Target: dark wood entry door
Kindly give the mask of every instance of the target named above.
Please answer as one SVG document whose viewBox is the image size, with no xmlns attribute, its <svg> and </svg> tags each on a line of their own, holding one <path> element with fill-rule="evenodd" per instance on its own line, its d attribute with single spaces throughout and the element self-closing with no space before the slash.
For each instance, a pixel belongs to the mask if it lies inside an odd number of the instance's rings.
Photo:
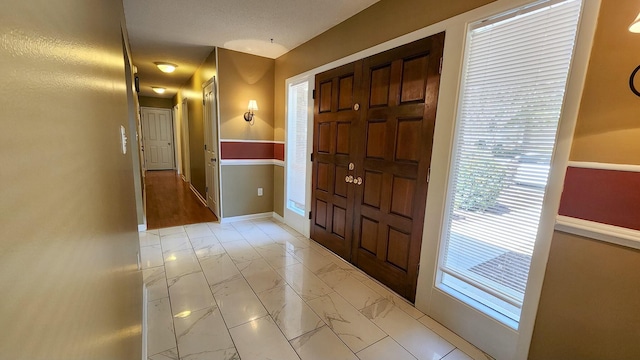
<svg viewBox="0 0 640 360">
<path fill-rule="evenodd" d="M 344 205 L 336 212 L 336 203 L 325 207 L 317 184 L 313 185 L 313 199 L 314 205 L 312 227 L 318 227 L 318 220 L 326 219 L 344 221 L 340 247 L 313 232 L 311 237 L 354 264 L 412 302 L 415 296 L 431 156 L 444 34 L 441 33 L 365 59 L 352 64 L 355 81 L 361 76 L 361 83 L 353 81 L 351 112 L 356 112 L 355 119 L 344 125 L 342 140 L 349 138 L 349 152 L 326 171 L 321 171 L 320 153 L 316 151 L 316 142 L 321 143 L 322 133 L 314 133 L 314 152 L 318 155 L 314 162 L 314 180 L 322 179 L 345 195 Z M 328 109 L 329 98 L 322 98 L 322 86 L 328 89 L 328 78 L 332 79 L 332 86 L 339 89 L 340 77 L 339 72 L 318 74 L 315 87 L 320 90 L 316 102 L 315 130 L 320 131 L 324 119 L 320 109 Z M 335 130 L 324 143 L 338 145 L 339 130 Z M 333 99 L 340 109 L 340 96 L 332 93 Z M 354 163 L 353 170 L 349 171 L 349 163 Z"/>
<path fill-rule="evenodd" d="M 352 251 L 354 200 L 355 189 L 344 180 L 354 172 L 349 170 L 350 165 L 357 156 L 357 138 L 354 130 L 360 114 L 354 107 L 358 100 L 358 91 L 361 81 L 361 66 L 354 62 L 323 73 L 316 76 L 314 109 L 312 198 L 311 237 L 346 260 L 350 260 Z"/>
</svg>

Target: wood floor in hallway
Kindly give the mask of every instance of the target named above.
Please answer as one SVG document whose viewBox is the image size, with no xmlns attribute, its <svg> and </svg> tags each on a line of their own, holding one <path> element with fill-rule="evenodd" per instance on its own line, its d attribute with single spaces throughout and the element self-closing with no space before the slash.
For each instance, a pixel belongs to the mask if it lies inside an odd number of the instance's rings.
<svg viewBox="0 0 640 360">
<path fill-rule="evenodd" d="M 147 221 L 147 229 L 154 229 L 198 223 L 217 221 L 216 217 L 208 208 L 204 206 L 190 189 L 188 183 L 183 181 L 176 171 L 170 170 L 163 171 L 147 171 L 145 181 L 147 195 L 146 199 Z"/>
</svg>

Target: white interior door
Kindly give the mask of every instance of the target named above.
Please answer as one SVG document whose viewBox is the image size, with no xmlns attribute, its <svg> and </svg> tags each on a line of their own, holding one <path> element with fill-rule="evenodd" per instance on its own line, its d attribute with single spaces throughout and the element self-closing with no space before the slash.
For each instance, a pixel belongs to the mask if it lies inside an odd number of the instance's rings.
<svg viewBox="0 0 640 360">
<path fill-rule="evenodd" d="M 311 168 L 310 155 L 312 147 L 312 139 L 311 132 L 313 128 L 313 102 L 312 95 L 314 84 L 308 76 L 287 83 L 287 106 L 286 139 L 285 199 L 284 214 L 285 222 L 297 231 L 306 236 L 310 236 L 310 221 L 308 215 L 310 208 L 311 186 Z"/>
<path fill-rule="evenodd" d="M 144 143 L 144 156 L 147 170 L 165 170 L 174 168 L 174 145 L 171 110 L 167 109 L 146 108 L 142 108 L 143 141 Z"/>
<path fill-rule="evenodd" d="M 204 124 L 205 136 L 205 146 L 206 178 L 206 195 L 207 205 L 216 216 L 220 219 L 219 202 L 219 179 L 218 143 L 217 118 L 215 88 L 215 77 L 203 89 Z"/>
</svg>

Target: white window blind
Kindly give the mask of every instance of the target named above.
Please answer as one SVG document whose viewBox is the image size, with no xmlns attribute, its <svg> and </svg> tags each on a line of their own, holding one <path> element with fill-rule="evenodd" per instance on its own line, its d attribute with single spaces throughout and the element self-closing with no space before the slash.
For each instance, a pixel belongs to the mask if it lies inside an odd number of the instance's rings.
<svg viewBox="0 0 640 360">
<path fill-rule="evenodd" d="M 309 82 L 305 81 L 300 83 L 290 85 L 288 95 L 288 115 L 289 113 L 287 143 L 288 147 L 287 162 L 288 169 L 287 176 L 287 207 L 291 210 L 301 215 L 305 214 L 306 176 L 307 148 L 307 134 L 309 86 Z"/>
<path fill-rule="evenodd" d="M 490 309 L 518 322 L 528 276 L 532 252 L 534 248 L 563 99 L 574 46 L 581 5 L 579 0 L 542 2 L 477 24 L 470 29 L 464 68 L 451 174 L 438 286 L 462 300 L 481 309 Z"/>
</svg>

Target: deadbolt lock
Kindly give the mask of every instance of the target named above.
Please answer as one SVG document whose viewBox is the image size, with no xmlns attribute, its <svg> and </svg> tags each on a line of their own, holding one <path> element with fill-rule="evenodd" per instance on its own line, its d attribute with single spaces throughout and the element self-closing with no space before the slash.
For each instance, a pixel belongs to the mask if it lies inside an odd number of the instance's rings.
<svg viewBox="0 0 640 360">
<path fill-rule="evenodd" d="M 348 168 L 350 170 L 354 170 L 355 166 L 354 163 L 349 163 Z"/>
<path fill-rule="evenodd" d="M 360 107 L 360 106 L 357 102 L 355 105 L 354 103 L 353 109 L 356 111 L 358 111 Z"/>
</svg>

